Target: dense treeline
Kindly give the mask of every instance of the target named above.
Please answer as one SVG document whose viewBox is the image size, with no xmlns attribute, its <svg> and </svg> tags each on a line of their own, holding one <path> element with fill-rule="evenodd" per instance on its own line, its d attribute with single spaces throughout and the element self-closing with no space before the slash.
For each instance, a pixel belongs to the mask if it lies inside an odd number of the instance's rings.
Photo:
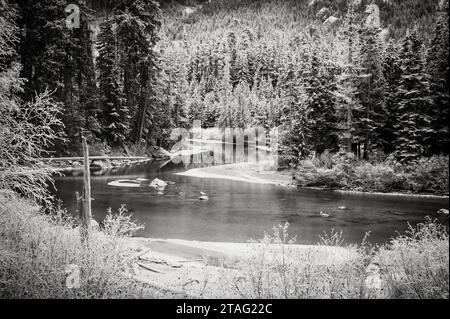
<svg viewBox="0 0 450 319">
<path fill-rule="evenodd" d="M 136 142 L 140 141 L 149 124 L 149 119 L 154 115 L 150 108 L 154 103 L 155 95 L 154 91 L 157 74 L 157 59 L 152 49 L 158 40 L 157 34 L 159 9 L 157 3 L 152 1 L 109 1 L 110 6 L 106 16 L 93 10 L 91 4 L 84 1 L 64 1 L 49 0 L 30 3 L 26 1 L 18 1 L 20 16 L 19 25 L 22 29 L 19 51 L 23 68 L 21 75 L 27 80 L 22 99 L 28 100 L 34 93 L 48 89 L 54 92 L 54 99 L 64 107 L 63 118 L 68 139 L 65 144 L 57 147 L 58 151 L 78 152 L 80 134 L 87 136 L 91 142 L 104 141 L 112 145 L 118 144 L 126 140 Z M 68 14 L 64 11 L 68 3 L 76 3 L 80 8 L 80 27 L 71 29 L 66 27 L 65 20 Z M 97 29 L 100 24 L 100 34 L 96 37 Z"/>
<path fill-rule="evenodd" d="M 405 162 L 424 156 L 448 152 L 448 93 L 445 87 L 448 83 L 448 30 L 446 5 L 442 3 L 407 1 L 411 6 L 406 14 L 397 15 L 407 20 L 401 22 L 391 13 L 406 9 L 404 4 L 392 1 L 389 5 L 380 1 L 381 24 L 368 22 L 366 1 L 330 2 L 217 1 L 204 6 L 189 14 L 174 5 L 164 17 L 160 40 L 158 47 L 163 58 L 175 63 L 181 62 L 174 70 L 183 70 L 184 90 L 177 89 L 167 94 L 185 102 L 188 120 L 201 119 L 204 126 L 238 127 L 261 125 L 267 128 L 278 126 L 283 134 L 281 149 L 287 162 L 295 162 L 315 152 L 346 150 L 365 158 L 393 153 L 401 161 Z M 425 21 L 435 29 L 431 32 L 420 23 Z M 394 32 L 382 28 L 384 19 Z"/>
<path fill-rule="evenodd" d="M 314 153 L 345 150 L 365 159 L 392 154 L 404 162 L 424 156 L 447 153 L 448 133 L 448 1 L 374 1 L 379 7 L 380 24 L 368 0 L 339 1 L 188 1 L 180 2 L 162 1 L 161 6 L 150 0 L 69 1 L 81 7 L 81 24 L 79 29 L 66 29 L 65 22 L 67 1 L 41 0 L 30 3 L 18 0 L 19 54 L 23 68 L 21 74 L 26 81 L 22 98 L 26 101 L 46 89 L 52 89 L 54 100 L 64 107 L 63 118 L 68 142 L 55 148 L 59 151 L 76 152 L 80 133 L 87 136 L 91 141 L 116 146 L 144 141 L 149 145 L 165 145 L 171 128 L 190 125 L 194 119 L 201 120 L 204 127 L 240 127 L 260 125 L 266 128 L 279 127 L 282 139 L 281 150 L 287 162 L 293 163 Z"/>
</svg>

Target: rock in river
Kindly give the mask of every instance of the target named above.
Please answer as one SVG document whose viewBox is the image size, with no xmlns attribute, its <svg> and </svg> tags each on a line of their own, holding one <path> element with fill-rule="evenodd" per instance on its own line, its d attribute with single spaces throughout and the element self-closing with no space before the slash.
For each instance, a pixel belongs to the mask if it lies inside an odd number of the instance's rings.
<svg viewBox="0 0 450 319">
<path fill-rule="evenodd" d="M 205 200 L 209 200 L 209 197 L 205 194 L 207 193 L 201 192 L 200 191 L 201 196 L 197 198 L 200 200 L 204 200 L 205 202 Z"/>
<path fill-rule="evenodd" d="M 156 189 L 160 191 L 164 190 L 167 185 L 168 184 L 164 181 L 157 178 L 155 178 L 150 184 L 149 186 Z"/>
</svg>

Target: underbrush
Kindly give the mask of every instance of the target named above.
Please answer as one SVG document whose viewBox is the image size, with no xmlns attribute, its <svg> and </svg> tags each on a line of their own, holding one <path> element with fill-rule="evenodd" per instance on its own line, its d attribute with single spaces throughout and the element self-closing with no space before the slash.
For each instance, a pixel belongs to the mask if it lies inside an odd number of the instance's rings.
<svg viewBox="0 0 450 319">
<path fill-rule="evenodd" d="M 342 233 L 334 232 L 324 235 L 319 245 L 306 250 L 300 255 L 292 244 L 295 240 L 288 236 L 288 224 L 274 228 L 273 234 L 267 234 L 259 243 L 258 248 L 250 251 L 242 257 L 234 268 L 238 270 L 229 283 L 242 298 L 336 298 L 340 299 L 379 298 L 449 298 L 449 251 L 448 228 L 428 218 L 424 223 L 420 224 L 415 228 L 411 228 L 409 234 L 395 238 L 388 244 L 381 246 L 371 246 L 364 240 L 360 246 L 342 246 Z M 320 247 L 328 249 L 327 255 L 335 253 L 335 258 L 325 262 L 317 257 Z M 341 258 L 345 251 L 350 252 L 346 258 Z"/>
<path fill-rule="evenodd" d="M 391 240 L 390 244 L 381 248 L 377 256 L 377 260 L 385 271 L 385 278 L 389 286 L 392 297 L 399 298 L 442 298 L 449 299 L 449 243 L 448 228 L 427 217 L 425 222 L 419 225 L 415 228 L 410 226 L 407 235 L 399 236 Z"/>
<path fill-rule="evenodd" d="M 373 162 L 357 160 L 350 154 L 336 154 L 332 155 L 326 152 L 312 161 L 306 160 L 300 163 L 295 173 L 295 179 L 300 186 L 361 191 L 370 192 L 396 192 L 422 194 L 430 194 L 445 195 L 449 193 L 449 158 L 444 156 L 436 156 L 429 158 L 423 158 L 413 163 L 406 165 L 402 165 L 393 158 L 389 158 L 380 162 Z"/>
<path fill-rule="evenodd" d="M 110 212 L 104 223 L 103 230 L 93 228 L 88 241 L 81 243 L 79 229 L 75 220 L 60 213 L 53 215 L 43 215 L 37 206 L 11 193 L 0 194 L 0 298 L 133 298 L 148 296 L 149 292 L 142 284 L 133 280 L 130 270 L 130 266 L 124 257 L 126 252 L 124 240 L 139 228 L 126 214 L 124 208 L 114 215 Z M 76 276 L 79 269 L 79 279 L 72 276 Z"/>
</svg>

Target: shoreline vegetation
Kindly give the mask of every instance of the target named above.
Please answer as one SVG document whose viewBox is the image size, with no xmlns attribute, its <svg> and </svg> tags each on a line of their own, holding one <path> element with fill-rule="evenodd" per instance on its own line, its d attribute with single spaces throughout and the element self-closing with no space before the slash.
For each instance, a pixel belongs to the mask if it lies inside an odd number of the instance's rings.
<svg viewBox="0 0 450 319">
<path fill-rule="evenodd" d="M 323 233 L 317 245 L 297 245 L 288 233 L 288 224 L 273 227 L 273 234 L 265 234 L 262 239 L 246 243 L 227 243 L 191 241 L 172 239 L 131 238 L 135 231 L 142 227 L 134 222 L 123 206 L 118 213 L 110 211 L 101 226 L 93 224 L 92 231 L 87 243 L 81 245 L 77 220 L 60 210 L 50 215 L 42 214 L 39 206 L 10 192 L 0 192 L 0 280 L 0 297 L 5 298 L 236 298 L 449 298 L 449 275 L 448 271 L 449 255 L 448 228 L 428 218 L 406 235 L 393 238 L 387 245 L 371 246 L 364 237 L 360 245 L 345 245 L 339 232 Z M 81 269 L 80 288 L 67 287 L 67 277 L 72 269 Z"/>
<path fill-rule="evenodd" d="M 273 184 L 287 187 L 313 189 L 351 194 L 406 196 L 430 198 L 448 198 L 449 192 L 448 187 L 449 183 L 448 156 L 437 156 L 427 159 L 422 159 L 408 165 L 401 164 L 392 158 L 375 162 L 356 160 L 352 154 L 332 154 L 325 152 L 318 157 L 311 160 L 303 160 L 295 168 L 275 167 L 271 161 L 249 162 L 219 165 L 191 169 L 176 174 L 181 175 L 202 178 L 215 178 L 262 184 Z"/>
</svg>

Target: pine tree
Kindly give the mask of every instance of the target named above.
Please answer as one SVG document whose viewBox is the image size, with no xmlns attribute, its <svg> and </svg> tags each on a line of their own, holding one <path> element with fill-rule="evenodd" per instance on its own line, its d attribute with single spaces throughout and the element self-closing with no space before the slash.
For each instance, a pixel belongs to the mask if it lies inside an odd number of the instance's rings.
<svg viewBox="0 0 450 319">
<path fill-rule="evenodd" d="M 281 111 L 280 142 L 279 151 L 281 156 L 280 166 L 288 165 L 294 168 L 301 160 L 307 158 L 314 149 L 310 142 L 312 139 L 313 134 L 310 123 L 310 116 L 311 109 L 306 101 L 308 98 L 304 91 L 304 89 L 298 81 L 294 81 L 286 83 L 284 88 L 286 96 L 282 104 Z"/>
<path fill-rule="evenodd" d="M 441 153 L 448 154 L 449 134 L 448 121 L 449 123 L 449 63 L 449 35 L 448 14 L 442 13 L 436 25 L 433 39 L 431 41 L 427 56 L 427 71 L 430 76 L 430 91 L 433 107 L 428 110 L 427 114 L 430 118 L 431 122 L 432 136 L 430 139 L 431 146 L 428 150 L 428 155 Z"/>
<path fill-rule="evenodd" d="M 423 155 L 426 148 L 430 141 L 430 118 L 427 116 L 428 110 L 431 106 L 429 95 L 429 76 L 425 73 L 422 52 L 422 43 L 419 39 L 416 30 L 408 33 L 403 42 L 402 49 L 400 54 L 402 74 L 397 92 L 398 110 L 397 124 L 395 125 L 397 138 L 396 147 L 396 157 L 402 162 L 408 162 L 418 158 Z"/>
<path fill-rule="evenodd" d="M 117 43 L 117 37 L 113 29 L 113 19 L 108 19 L 100 25 L 100 32 L 98 36 L 98 46 L 99 56 L 97 61 L 97 65 L 99 72 L 99 78 L 102 106 L 102 123 L 105 129 L 106 137 L 109 143 L 117 145 L 124 142 L 127 138 L 129 133 L 129 112 L 122 91 L 122 82 L 121 71 L 119 67 L 118 60 L 119 53 Z"/>
<path fill-rule="evenodd" d="M 114 19 L 117 24 L 118 43 L 120 52 L 120 63 L 124 73 L 124 92 L 129 110 L 132 115 L 132 126 L 133 136 L 132 140 L 138 143 L 140 142 L 145 128 L 155 124 L 151 121 L 152 113 L 157 111 L 151 107 L 156 105 L 156 99 L 157 56 L 153 48 L 158 39 L 157 32 L 160 26 L 159 16 L 160 12 L 158 4 L 152 0 L 121 0 L 115 9 L 115 15 Z"/>
<path fill-rule="evenodd" d="M 364 158 L 369 159 L 370 152 L 375 149 L 380 149 L 384 146 L 381 137 L 382 133 L 382 129 L 387 118 L 384 101 L 384 80 L 382 72 L 381 59 L 381 45 L 379 37 L 380 29 L 372 27 L 363 26 L 360 30 L 360 46 L 358 54 L 358 63 L 363 72 L 359 74 L 358 89 L 360 102 L 362 107 L 360 112 L 356 115 L 359 120 L 359 139 L 364 142 Z"/>
<path fill-rule="evenodd" d="M 21 37 L 20 54 L 23 67 L 21 75 L 27 80 L 22 97 L 26 102 L 33 99 L 35 92 L 41 92 L 47 89 L 54 93 L 55 102 L 64 105 L 63 120 L 68 138 L 67 144 L 59 146 L 71 152 L 80 152 L 80 133 L 92 139 L 94 134 L 99 134 L 99 126 L 97 120 L 98 110 L 98 96 L 93 58 L 91 34 L 89 24 L 92 17 L 92 13 L 83 1 L 74 1 L 80 8 L 80 27 L 75 29 L 68 29 L 64 22 L 66 15 L 65 9 L 66 5 L 65 1 L 51 0 L 40 0 L 31 2 L 21 0 L 17 2 L 20 8 L 21 18 L 18 23 L 23 30 Z"/>
<path fill-rule="evenodd" d="M 344 150 L 347 152 L 352 152 L 358 155 L 359 138 L 361 135 L 358 129 L 361 126 L 357 114 L 361 113 L 362 106 L 358 97 L 359 93 L 357 86 L 358 77 L 352 66 L 348 68 L 337 77 L 337 86 L 335 94 L 336 98 L 336 102 L 335 106 L 336 112 L 336 116 L 339 121 L 337 127 L 339 132 L 340 150 Z"/>
<path fill-rule="evenodd" d="M 337 148 L 337 141 L 338 141 L 336 124 L 337 122 L 335 111 L 335 100 L 333 92 L 335 91 L 335 81 L 332 67 L 323 63 L 317 53 L 314 51 L 310 58 L 309 68 L 304 72 L 303 85 L 305 93 L 305 99 L 303 102 L 309 111 L 308 121 L 311 132 L 311 140 L 307 142 L 312 143 L 313 150 L 318 154 L 322 153 L 326 149 L 333 150 Z"/>
<path fill-rule="evenodd" d="M 399 115 L 398 104 L 398 95 L 397 93 L 401 77 L 401 61 L 399 57 L 399 49 L 395 42 L 390 40 L 383 53 L 382 62 L 383 72 L 383 76 L 385 80 L 385 87 L 384 94 L 387 117 L 385 123 L 380 135 L 383 145 L 383 149 L 386 154 L 392 153 L 395 149 L 395 142 L 396 138 L 395 129 Z"/>
</svg>

